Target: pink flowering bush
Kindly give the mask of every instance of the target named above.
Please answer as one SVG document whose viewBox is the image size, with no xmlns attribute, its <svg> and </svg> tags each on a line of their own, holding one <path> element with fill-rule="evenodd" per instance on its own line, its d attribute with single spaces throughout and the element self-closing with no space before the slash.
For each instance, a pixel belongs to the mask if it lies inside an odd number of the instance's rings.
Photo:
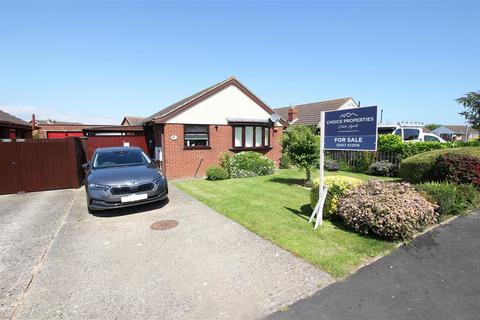
<svg viewBox="0 0 480 320">
<path fill-rule="evenodd" d="M 435 224 L 437 220 L 437 216 L 434 205 L 430 203 L 418 193 L 407 183 L 383 182 L 376 180 L 370 180 L 368 182 L 348 191 L 341 199 L 338 206 L 338 214 L 344 220 L 345 224 L 364 234 L 374 234 L 380 237 L 392 240 L 399 240 L 410 241 L 417 233 L 422 231 L 429 226 Z"/>
</svg>

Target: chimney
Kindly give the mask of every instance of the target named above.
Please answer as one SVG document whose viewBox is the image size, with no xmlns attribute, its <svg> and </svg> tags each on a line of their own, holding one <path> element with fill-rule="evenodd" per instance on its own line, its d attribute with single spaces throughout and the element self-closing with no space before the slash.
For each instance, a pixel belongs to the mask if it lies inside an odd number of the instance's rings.
<svg viewBox="0 0 480 320">
<path fill-rule="evenodd" d="M 31 125 L 32 131 L 34 131 L 36 126 L 35 124 L 36 122 L 35 118 L 35 114 L 32 114 L 32 119 L 31 123 L 32 121 Z"/>
<path fill-rule="evenodd" d="M 294 107 L 296 106 L 291 106 L 288 110 L 288 116 L 287 120 L 289 123 L 293 123 L 298 117 L 298 110 Z"/>
</svg>

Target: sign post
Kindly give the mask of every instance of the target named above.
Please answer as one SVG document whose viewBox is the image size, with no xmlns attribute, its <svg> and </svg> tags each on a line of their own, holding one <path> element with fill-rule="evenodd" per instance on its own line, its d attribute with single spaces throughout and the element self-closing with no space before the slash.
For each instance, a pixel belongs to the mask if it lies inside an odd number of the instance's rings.
<svg viewBox="0 0 480 320">
<path fill-rule="evenodd" d="M 378 133 L 377 124 L 377 117 L 378 109 L 376 105 L 371 107 L 366 107 L 326 112 L 321 112 L 320 123 L 320 138 L 319 199 L 315 207 L 309 220 L 309 224 L 316 218 L 314 230 L 323 222 L 323 207 L 328 190 L 328 186 L 324 186 L 324 150 L 331 150 L 358 151 L 377 151 L 377 137 Z"/>
</svg>

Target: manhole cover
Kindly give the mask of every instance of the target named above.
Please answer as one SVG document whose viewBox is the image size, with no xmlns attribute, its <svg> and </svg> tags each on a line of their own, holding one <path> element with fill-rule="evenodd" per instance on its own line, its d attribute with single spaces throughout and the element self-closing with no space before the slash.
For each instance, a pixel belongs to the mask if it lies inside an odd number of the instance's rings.
<svg viewBox="0 0 480 320">
<path fill-rule="evenodd" d="M 174 220 L 162 220 L 156 222 L 151 225 L 151 229 L 156 230 L 167 230 L 175 227 L 178 225 L 178 221 Z"/>
</svg>

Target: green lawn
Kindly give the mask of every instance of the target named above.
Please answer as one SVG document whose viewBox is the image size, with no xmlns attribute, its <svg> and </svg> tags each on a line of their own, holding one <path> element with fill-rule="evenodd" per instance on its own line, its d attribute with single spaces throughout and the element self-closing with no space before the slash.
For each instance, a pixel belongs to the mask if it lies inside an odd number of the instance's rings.
<svg viewBox="0 0 480 320">
<path fill-rule="evenodd" d="M 174 181 L 174 185 L 181 189 L 225 216 L 241 224 L 253 232 L 304 259 L 335 277 L 341 278 L 347 275 L 368 259 L 386 253 L 394 248 L 395 243 L 384 241 L 370 237 L 363 236 L 348 230 L 339 223 L 333 223 L 327 220 L 317 230 L 313 230 L 313 226 L 307 223 L 311 210 L 309 203 L 309 190 L 298 185 L 306 174 L 295 169 L 282 169 L 271 176 L 267 176 L 219 181 L 195 180 Z M 369 175 L 340 172 L 327 172 L 326 175 L 346 175 L 368 180 Z"/>
</svg>

